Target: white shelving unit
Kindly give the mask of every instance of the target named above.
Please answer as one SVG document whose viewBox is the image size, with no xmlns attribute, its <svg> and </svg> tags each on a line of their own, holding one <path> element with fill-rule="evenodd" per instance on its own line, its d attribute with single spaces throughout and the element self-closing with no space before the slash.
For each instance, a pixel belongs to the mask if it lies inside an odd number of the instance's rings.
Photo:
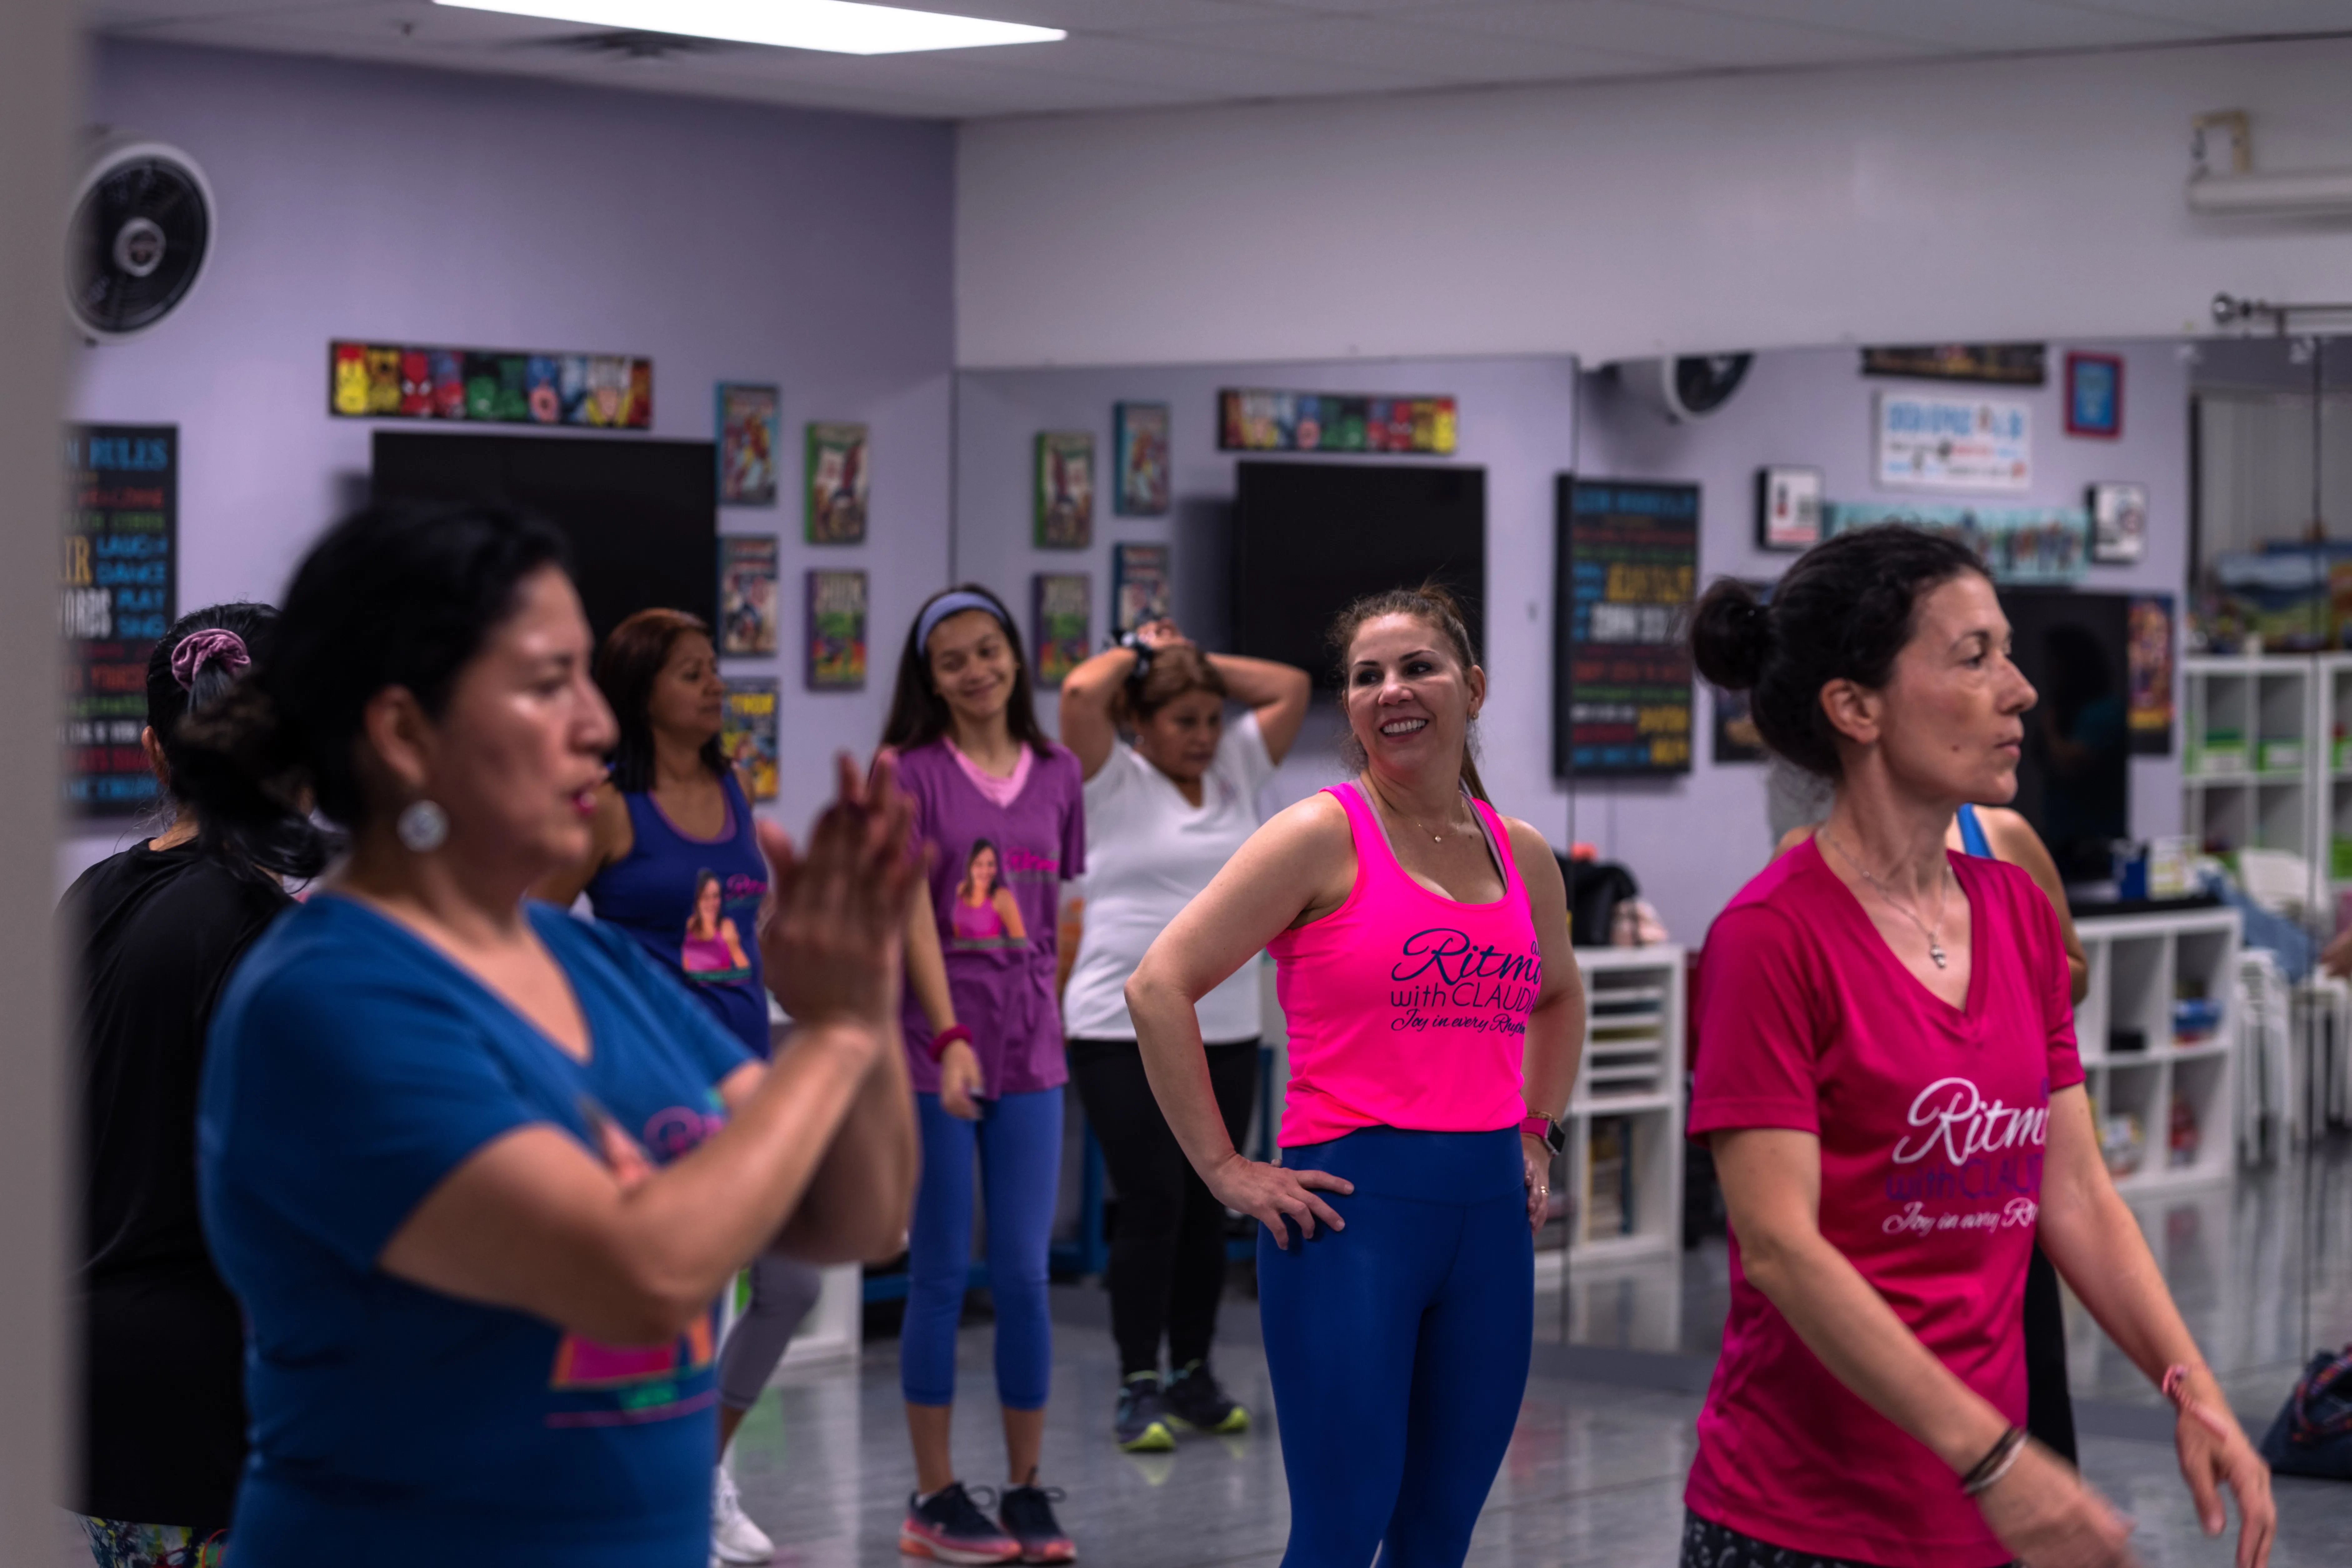
<svg viewBox="0 0 2352 1568">
<path fill-rule="evenodd" d="M 1554 1179 L 1572 1182 L 1578 1201 L 1570 1221 L 1569 1257 L 1571 1263 L 1673 1253 L 1679 1249 L 1683 1203 L 1683 1090 L 1685 1053 L 1685 952 L 1679 946 L 1575 949 L 1587 995 L 1587 1040 L 1567 1116 L 1570 1138 Z M 1624 1162 L 1629 1213 L 1615 1226 L 1595 1209 L 1593 1185 L 1594 1123 L 1608 1118 L 1623 1132 L 1619 1157 Z"/>
<path fill-rule="evenodd" d="M 2077 927 L 2090 962 L 2090 992 L 2075 1013 L 2076 1031 L 2093 1105 L 2118 1190 L 2127 1194 L 2170 1184 L 2226 1180 L 2235 1167 L 2234 1057 L 2242 1031 L 2236 1011 L 2241 921 L 2236 910 L 2221 908 L 2177 914 L 2098 917 L 2080 921 Z M 2185 997 L 2210 999 L 2221 1008 L 2218 1025 L 2206 1037 L 2184 1042 L 2175 1037 L 2175 1002 Z M 2186 1153 L 2173 1148 L 2176 1104 L 2195 1131 L 2194 1148 Z M 2127 1141 L 2117 1123 L 2137 1129 L 2137 1156 L 2126 1156 Z"/>
<path fill-rule="evenodd" d="M 2322 779 L 2332 760 L 2316 709 L 2315 687 L 2338 684 L 2324 666 L 2308 657 L 2193 658 L 2183 661 L 2183 830 L 2201 841 L 2219 841 L 2232 848 L 2261 847 L 2310 857 L 2324 856 Z"/>
</svg>

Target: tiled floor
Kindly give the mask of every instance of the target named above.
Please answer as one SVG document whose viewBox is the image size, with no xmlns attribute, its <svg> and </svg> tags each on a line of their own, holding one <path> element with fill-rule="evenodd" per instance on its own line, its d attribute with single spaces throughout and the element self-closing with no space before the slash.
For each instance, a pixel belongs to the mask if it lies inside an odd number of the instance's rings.
<svg viewBox="0 0 2352 1568">
<path fill-rule="evenodd" d="M 1563 1342 L 1560 1292 L 1538 1300 L 1536 1363 L 1516 1436 L 1473 1544 L 1478 1568 L 1671 1568 L 1697 1399 L 1723 1320 L 1725 1257 L 1719 1243 L 1675 1258 L 1572 1273 Z M 1057 1287 L 1054 1397 L 1046 1427 L 1045 1480 L 1066 1490 L 1061 1516 L 1088 1563 L 1128 1568 L 1273 1568 L 1286 1533 L 1286 1496 L 1251 1301 L 1229 1298 L 1218 1362 L 1227 1386 L 1260 1415 L 1259 1429 L 1238 1438 L 1189 1438 L 1173 1456 L 1124 1457 L 1107 1438 L 1116 1370 L 1099 1289 Z M 2250 1424 L 2274 1411 L 2309 1347 L 2352 1342 L 2352 1160 L 2338 1156 L 2305 1182 L 2294 1167 L 2136 1205 L 2191 1324 Z M 780 1541 L 784 1568 L 874 1568 L 902 1562 L 894 1543 L 911 1476 L 897 1384 L 895 1341 L 872 1343 L 858 1363 L 793 1370 L 747 1421 L 735 1466 L 748 1509 Z M 2074 1377 L 2088 1433 L 2084 1447 L 2085 1472 L 2137 1521 L 2136 1545 L 2148 1568 L 2225 1568 L 2231 1543 L 2201 1538 L 2174 1465 L 2150 1392 L 2079 1311 L 2072 1309 Z M 2344 1568 L 2352 1563 L 2352 1486 L 2283 1480 L 2276 1568 Z M 989 1374 L 989 1331 L 983 1324 L 963 1331 L 956 1457 L 969 1481 L 998 1482 L 1003 1463 Z M 59 1566 L 88 1563 L 75 1538 L 60 1535 Z"/>
</svg>

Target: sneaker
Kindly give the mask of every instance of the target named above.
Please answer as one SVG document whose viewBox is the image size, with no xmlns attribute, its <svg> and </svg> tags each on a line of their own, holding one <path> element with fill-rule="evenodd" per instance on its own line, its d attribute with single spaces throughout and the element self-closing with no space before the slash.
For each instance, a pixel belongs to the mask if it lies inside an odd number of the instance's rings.
<svg viewBox="0 0 2352 1568">
<path fill-rule="evenodd" d="M 1168 1418 L 1181 1426 L 1208 1434 L 1236 1434 L 1248 1430 L 1251 1422 L 1247 1409 L 1225 1394 L 1204 1363 L 1196 1359 L 1172 1375 L 1163 1397 Z"/>
<path fill-rule="evenodd" d="M 774 1542 L 744 1513 L 735 1482 L 724 1464 L 716 1468 L 711 1507 L 711 1553 L 714 1561 L 733 1564 L 754 1564 L 767 1562 L 775 1555 Z"/>
<path fill-rule="evenodd" d="M 953 1482 L 925 1500 L 910 1495 L 908 1512 L 899 1533 L 900 1552 L 953 1564 L 992 1564 L 1015 1561 L 1022 1556 L 1022 1544 L 992 1522 L 961 1482 Z M 990 1503 L 997 1500 L 995 1492 L 984 1488 L 979 1489 Z"/>
<path fill-rule="evenodd" d="M 1057 1564 L 1076 1562 L 1076 1545 L 1061 1531 L 1051 1504 L 1065 1498 L 1061 1489 L 1046 1489 L 1031 1484 L 1006 1488 L 998 1519 L 1006 1532 L 1019 1543 L 1019 1561 L 1025 1564 Z"/>
<path fill-rule="evenodd" d="M 1117 1444 L 1125 1452 L 1135 1453 L 1169 1451 L 1176 1445 L 1167 1419 L 1157 1373 L 1146 1373 L 1131 1376 L 1122 1386 L 1115 1411 L 1114 1430 Z"/>
</svg>

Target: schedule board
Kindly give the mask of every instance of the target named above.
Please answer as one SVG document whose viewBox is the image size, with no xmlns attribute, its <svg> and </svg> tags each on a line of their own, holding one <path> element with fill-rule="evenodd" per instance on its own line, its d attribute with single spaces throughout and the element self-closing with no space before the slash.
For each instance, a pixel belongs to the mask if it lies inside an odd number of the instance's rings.
<svg viewBox="0 0 2352 1568">
<path fill-rule="evenodd" d="M 1555 774 L 1664 775 L 1685 773 L 1692 767 L 1692 663 L 1687 642 L 1697 567 L 1699 492 L 1696 485 L 1583 479 L 1562 474 L 1558 482 L 1557 656 L 1555 675 L 1554 767 Z"/>
<path fill-rule="evenodd" d="M 176 426 L 76 425 L 65 431 L 66 506 L 62 534 L 59 626 L 63 640 L 63 795 L 68 811 L 85 816 L 131 816 L 154 802 L 158 788 L 140 742 L 146 713 L 146 665 L 153 646 L 176 617 Z"/>
</svg>

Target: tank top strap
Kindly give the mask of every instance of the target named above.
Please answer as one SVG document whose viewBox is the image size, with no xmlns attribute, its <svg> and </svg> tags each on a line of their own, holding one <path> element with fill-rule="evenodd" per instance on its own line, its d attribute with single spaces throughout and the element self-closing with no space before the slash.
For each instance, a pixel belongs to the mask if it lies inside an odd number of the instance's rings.
<svg viewBox="0 0 2352 1568">
<path fill-rule="evenodd" d="M 1404 873 L 1397 863 L 1386 834 L 1358 783 L 1349 781 L 1327 787 L 1326 792 L 1337 797 L 1348 814 L 1357 861 L 1356 890 L 1361 891 L 1369 882 L 1403 879 Z"/>
<path fill-rule="evenodd" d="M 1486 829 L 1503 873 L 1506 898 L 1524 900 L 1525 890 L 1506 824 L 1496 810 L 1489 804 L 1472 795 L 1469 801 Z"/>
<path fill-rule="evenodd" d="M 1973 805 L 1963 803 L 1958 809 L 1957 815 L 1964 852 L 1973 858 L 1994 858 L 1988 837 Z"/>
</svg>

